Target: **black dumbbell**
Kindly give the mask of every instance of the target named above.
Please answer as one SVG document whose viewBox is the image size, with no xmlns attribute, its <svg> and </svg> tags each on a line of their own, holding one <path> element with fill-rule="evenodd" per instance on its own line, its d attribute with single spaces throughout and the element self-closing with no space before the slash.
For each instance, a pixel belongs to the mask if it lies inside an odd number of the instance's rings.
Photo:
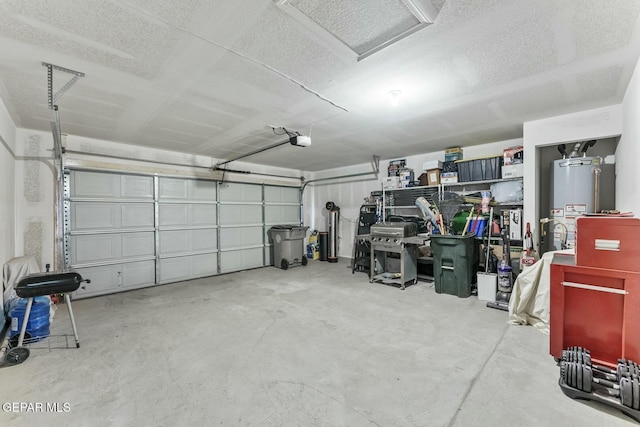
<svg viewBox="0 0 640 427">
<path fill-rule="evenodd" d="M 622 404 L 636 410 L 640 410 L 640 381 L 637 377 L 633 379 L 625 377 L 620 380 L 620 397 Z"/>
<path fill-rule="evenodd" d="M 583 364 L 579 361 L 573 362 L 562 361 L 561 366 L 561 377 L 565 384 L 576 389 L 589 393 L 593 391 L 602 391 L 613 397 L 620 398 L 622 404 L 636 410 L 640 410 L 640 380 L 637 378 L 622 377 L 619 384 L 606 380 L 593 377 L 593 372 L 590 366 Z"/>
<path fill-rule="evenodd" d="M 635 378 L 640 378 L 640 370 L 637 363 L 624 359 L 619 359 L 616 370 L 603 366 L 592 364 L 589 350 L 578 347 L 570 347 L 566 350 L 563 350 L 563 355 L 562 360 L 570 362 L 581 362 L 586 365 L 591 366 L 594 371 L 594 374 L 599 374 L 612 381 L 619 381 L 622 377 Z"/>
<path fill-rule="evenodd" d="M 561 367 L 561 374 L 568 385 L 574 388 L 587 392 L 591 392 L 594 386 L 600 385 L 607 389 L 606 392 L 617 397 L 619 394 L 620 385 L 605 379 L 594 377 L 593 371 L 591 366 L 579 362 L 569 362 L 563 361 Z M 612 391 L 616 393 L 613 394 L 609 393 Z"/>
</svg>

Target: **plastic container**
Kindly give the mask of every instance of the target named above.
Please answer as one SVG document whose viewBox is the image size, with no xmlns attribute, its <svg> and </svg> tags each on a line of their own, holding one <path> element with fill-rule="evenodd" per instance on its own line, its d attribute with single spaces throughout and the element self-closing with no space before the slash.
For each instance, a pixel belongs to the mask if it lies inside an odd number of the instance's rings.
<svg viewBox="0 0 640 427">
<path fill-rule="evenodd" d="M 304 245 L 304 240 L 308 227 L 304 226 L 288 225 L 277 225 L 269 228 L 269 235 L 273 250 L 272 258 L 274 266 L 287 270 L 290 266 L 307 265 L 306 253 Z"/>
<path fill-rule="evenodd" d="M 443 293 L 463 298 L 471 296 L 472 285 L 476 271 L 474 234 L 462 236 L 446 235 L 434 235 L 431 236 L 431 248 L 434 259 L 434 271 L 435 289 L 436 293 Z"/>
<path fill-rule="evenodd" d="M 458 181 L 463 182 L 489 180 L 501 179 L 501 169 L 503 161 L 502 155 L 497 157 L 494 157 L 460 161 L 456 162 L 458 169 Z"/>
<path fill-rule="evenodd" d="M 497 275 L 494 273 L 482 273 L 478 272 L 477 275 L 477 279 L 478 299 L 485 301 L 496 301 L 497 285 Z"/>
<path fill-rule="evenodd" d="M 35 297 L 31 309 L 27 325 L 26 333 L 28 333 L 29 341 L 33 342 L 41 340 L 49 335 L 50 331 L 50 298 L 46 297 Z M 28 300 L 22 297 L 10 312 L 9 315 L 11 322 L 10 338 L 17 337 L 20 333 L 26 311 Z"/>
<path fill-rule="evenodd" d="M 488 216 L 486 217 L 480 216 L 480 217 L 472 219 L 469 224 L 468 233 L 472 233 L 477 236 L 482 236 L 485 229 L 487 225 L 488 220 Z"/>
</svg>

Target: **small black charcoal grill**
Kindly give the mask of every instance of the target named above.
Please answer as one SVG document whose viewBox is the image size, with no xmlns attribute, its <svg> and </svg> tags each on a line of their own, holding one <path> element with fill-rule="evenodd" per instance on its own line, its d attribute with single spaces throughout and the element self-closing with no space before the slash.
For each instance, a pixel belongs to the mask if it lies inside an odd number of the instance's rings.
<svg viewBox="0 0 640 427">
<path fill-rule="evenodd" d="M 8 350 L 6 356 L 6 363 L 12 365 L 18 364 L 24 362 L 29 356 L 29 349 L 23 346 L 28 322 L 33 302 L 34 297 L 63 293 L 65 300 L 72 326 L 77 349 L 80 345 L 76 325 L 72 309 L 71 302 L 70 293 L 76 291 L 82 282 L 90 283 L 90 280 L 83 279 L 81 275 L 75 272 L 47 272 L 28 275 L 20 279 L 15 289 L 17 296 L 21 298 L 27 298 L 27 305 L 18 339 L 17 346 Z"/>
</svg>

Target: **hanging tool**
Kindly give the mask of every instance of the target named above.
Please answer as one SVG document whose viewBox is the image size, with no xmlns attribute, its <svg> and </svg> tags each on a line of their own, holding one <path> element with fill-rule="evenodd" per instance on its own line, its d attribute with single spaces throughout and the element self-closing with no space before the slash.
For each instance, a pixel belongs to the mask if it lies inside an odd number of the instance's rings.
<svg viewBox="0 0 640 427">
<path fill-rule="evenodd" d="M 473 205 L 466 220 L 465 224 L 462 234 L 463 237 L 465 235 L 467 231 L 474 211 L 474 208 Z"/>
</svg>

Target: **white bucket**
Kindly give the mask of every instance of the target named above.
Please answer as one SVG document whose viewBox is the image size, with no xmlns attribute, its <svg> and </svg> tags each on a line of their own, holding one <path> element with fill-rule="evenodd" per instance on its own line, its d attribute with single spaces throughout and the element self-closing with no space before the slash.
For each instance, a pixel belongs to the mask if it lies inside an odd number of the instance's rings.
<svg viewBox="0 0 640 427">
<path fill-rule="evenodd" d="M 493 273 L 482 273 L 477 273 L 477 277 L 478 299 L 485 301 L 496 301 L 497 283 L 497 274 Z"/>
</svg>

